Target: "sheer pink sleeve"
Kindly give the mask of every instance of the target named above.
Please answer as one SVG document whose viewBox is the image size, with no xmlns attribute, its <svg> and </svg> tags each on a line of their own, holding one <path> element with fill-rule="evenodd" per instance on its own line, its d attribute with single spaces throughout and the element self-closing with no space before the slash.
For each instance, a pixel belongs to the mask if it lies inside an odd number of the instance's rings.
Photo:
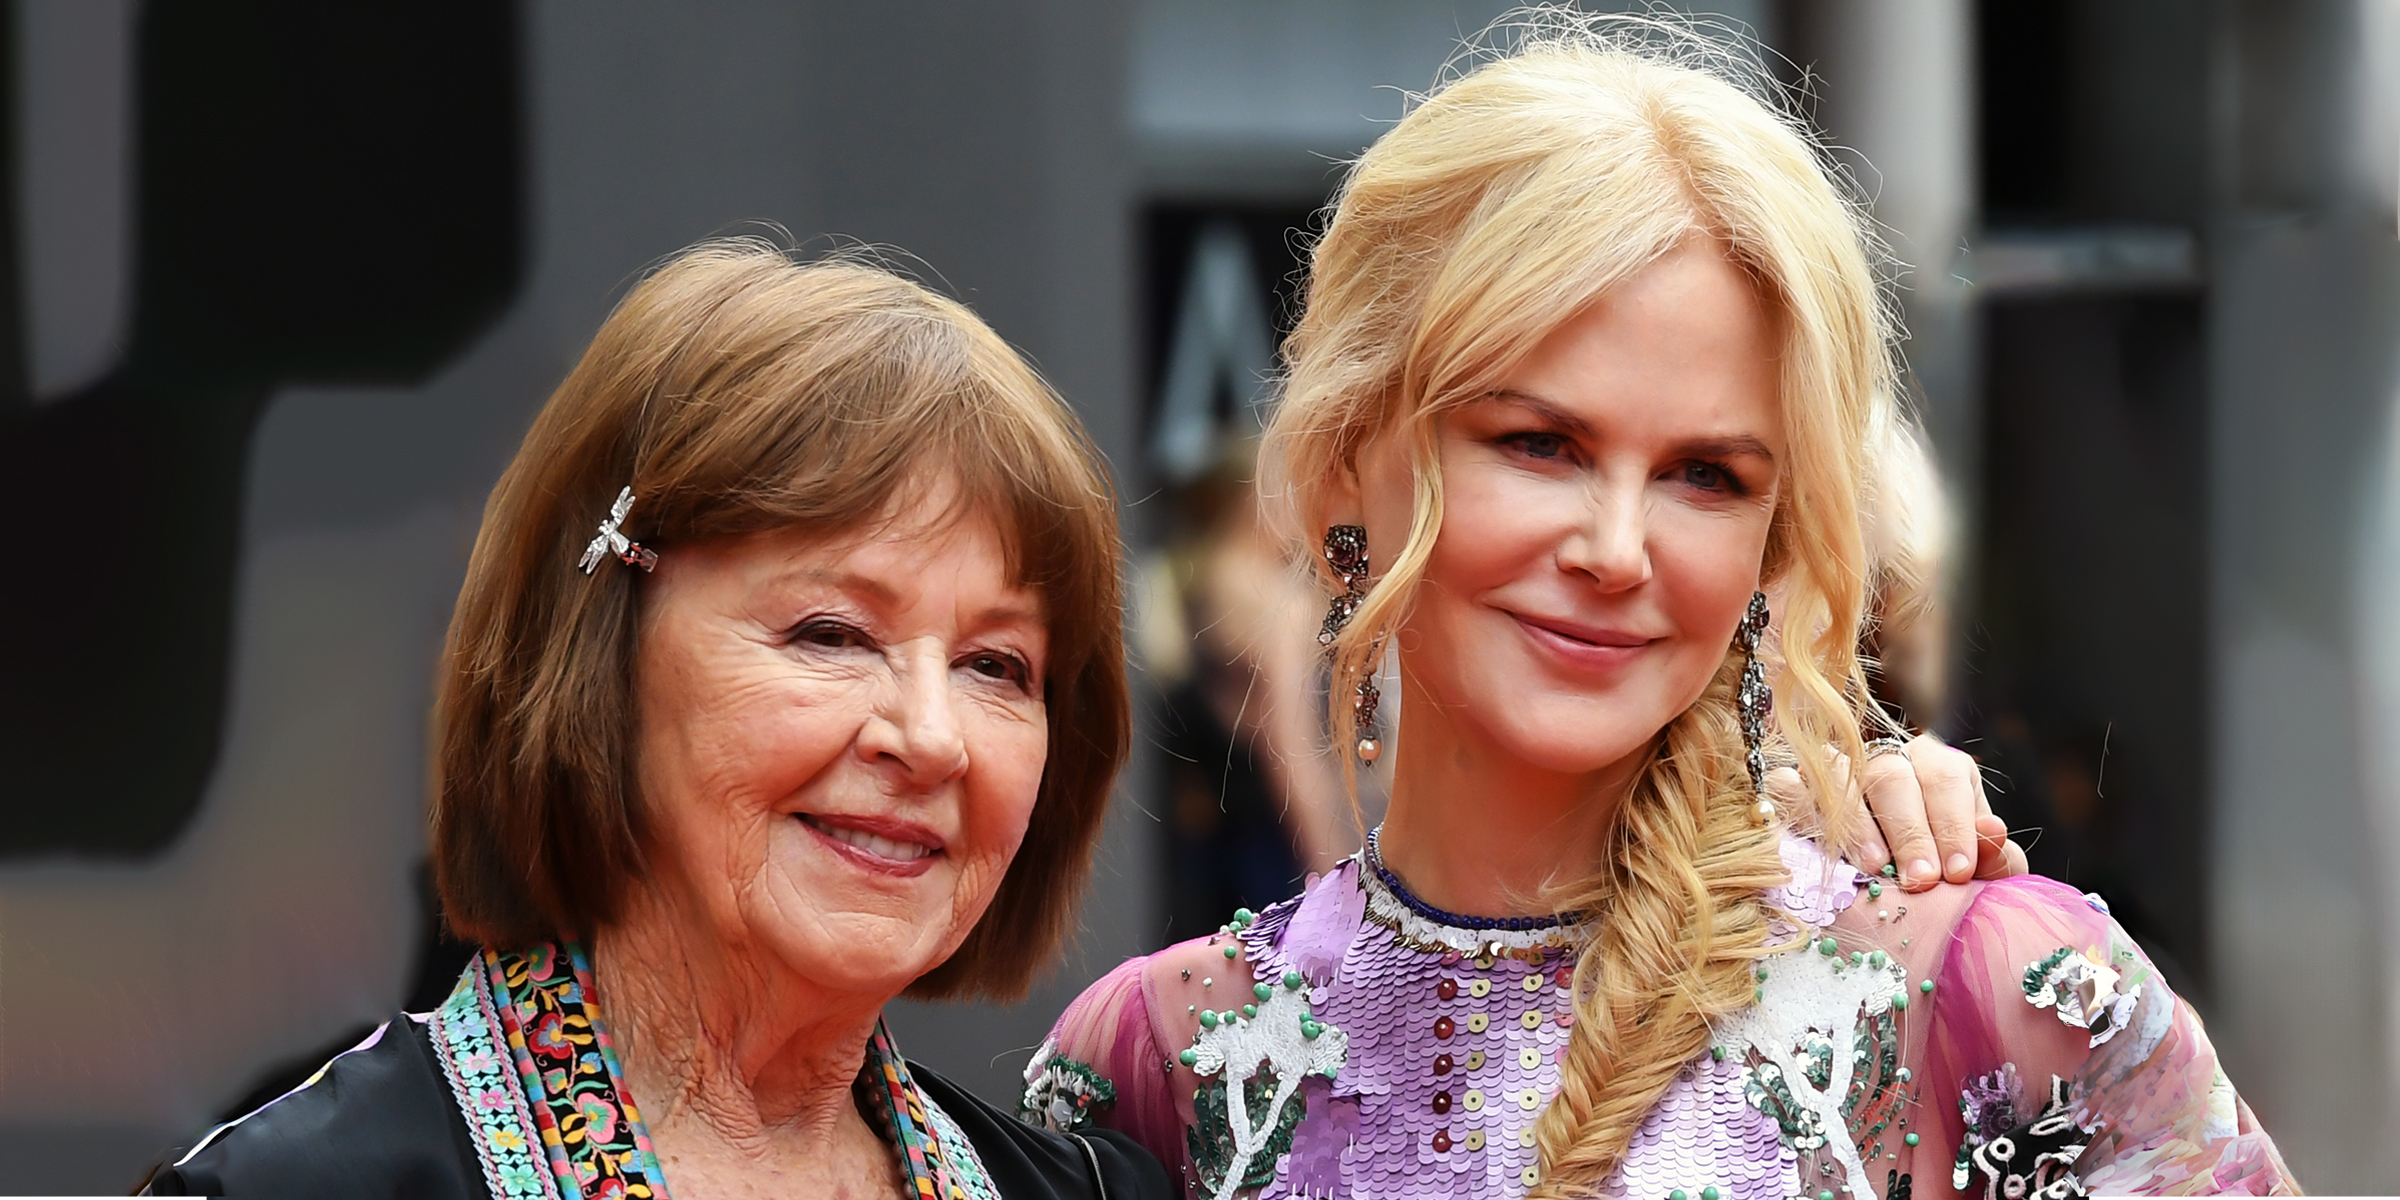
<svg viewBox="0 0 2400 1200">
<path fill-rule="evenodd" d="M 1028 1070 L 1025 1111 L 1057 1129 L 1075 1128 L 1083 1120 L 1131 1136 L 1165 1165 L 1171 1178 L 1189 1181 L 1191 1149 L 1185 1132 L 1193 1119 L 1193 1095 L 1199 1081 L 1191 1068 L 1176 1057 L 1199 1029 L 1196 1011 L 1246 997 L 1254 981 L 1248 960 L 1237 951 L 1231 959 L 1216 939 L 1196 939 L 1123 964 L 1091 986 L 1066 1008 Z"/>
<path fill-rule="evenodd" d="M 1035 1110 L 1057 1095 L 1043 1096 L 1045 1075 L 1056 1081 L 1071 1078 L 1080 1067 L 1108 1084 L 1109 1100 L 1094 1106 L 1091 1123 L 1127 1134 L 1167 1165 L 1171 1177 L 1181 1178 L 1184 1157 L 1183 1121 L 1162 1065 L 1169 1060 L 1159 1043 L 1145 977 L 1150 957 L 1128 960 L 1085 990 L 1062 1014 L 1028 1072 L 1027 1110 Z M 1053 1127 L 1072 1128 L 1072 1118 L 1063 1110 L 1047 1119 Z"/>
<path fill-rule="evenodd" d="M 1947 1184 L 1978 1194 L 2002 1182 L 1988 1169 L 2004 1149 L 2031 1183 L 2048 1177 L 2032 1157 L 2054 1153 L 2050 1172 L 2069 1170 L 2094 1194 L 2272 1194 L 2298 1191 L 2275 1147 L 2228 1082 L 2197 1015 L 2168 989 L 2149 959 L 2093 898 L 2040 876 L 2024 876 L 1982 885 L 1960 912 L 1949 939 L 1903 954 L 1936 980 L 1920 1060 L 1925 1066 L 1917 1111 L 1940 1130 L 1939 1146 L 1956 1152 Z M 1926 1189 L 1933 1164 L 1919 1157 L 1919 1188 Z"/>
</svg>

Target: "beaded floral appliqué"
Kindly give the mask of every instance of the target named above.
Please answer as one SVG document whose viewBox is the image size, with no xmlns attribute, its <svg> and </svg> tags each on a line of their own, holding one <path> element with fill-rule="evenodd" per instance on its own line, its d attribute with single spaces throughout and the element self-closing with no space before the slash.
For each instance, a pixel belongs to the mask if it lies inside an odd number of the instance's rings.
<svg viewBox="0 0 2400 1200">
<path fill-rule="evenodd" d="M 1090 1129 L 1097 1118 L 1113 1108 L 1117 1096 L 1114 1084 L 1089 1064 L 1056 1054 L 1056 1043 L 1047 1039 L 1030 1061 L 1025 1077 L 1026 1086 L 1019 1100 L 1018 1117 L 1022 1122 L 1062 1133 L 1079 1133 Z"/>
<path fill-rule="evenodd" d="M 1757 1003 L 1731 1016 L 1718 1034 L 1719 1050 L 1744 1060 L 1743 1098 L 1777 1123 L 1786 1145 L 1801 1153 L 1822 1156 L 1863 1192 L 1868 1178 L 1859 1141 L 1877 1138 L 1904 1105 L 1906 1076 L 1897 1068 L 1898 1042 L 1893 1010 L 1906 1007 L 1906 972 L 1881 952 L 1847 959 L 1835 953 L 1835 942 L 1825 937 L 1761 960 Z"/>
<path fill-rule="evenodd" d="M 1258 1187 L 1273 1178 L 1276 1159 L 1289 1150 L 1293 1131 L 1306 1110 L 1298 1095 L 1302 1081 L 1311 1074 L 1335 1078 L 1347 1057 L 1348 1037 L 1344 1031 L 1315 1019 L 1301 977 L 1291 974 L 1278 987 L 1264 982 L 1255 985 L 1255 1002 L 1235 1011 L 1203 1014 L 1193 1045 L 1179 1056 L 1202 1080 L 1195 1102 L 1195 1122 L 1186 1135 L 1202 1186 L 1217 1200 L 1229 1200 L 1240 1189 Z"/>
</svg>

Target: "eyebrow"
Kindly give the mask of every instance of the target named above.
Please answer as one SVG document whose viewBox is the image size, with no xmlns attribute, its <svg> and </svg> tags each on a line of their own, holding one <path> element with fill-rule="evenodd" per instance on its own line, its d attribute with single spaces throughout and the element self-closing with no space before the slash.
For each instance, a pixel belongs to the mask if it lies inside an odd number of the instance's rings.
<svg viewBox="0 0 2400 1200">
<path fill-rule="evenodd" d="M 810 582 L 865 595 L 880 604 L 893 605 L 900 603 L 899 593 L 890 585 L 879 579 L 854 572 L 820 567 L 805 568 L 799 575 Z M 986 627 L 1018 623 L 1043 625 L 1043 615 L 1040 604 L 1005 601 L 984 608 L 973 614 L 973 623 Z"/>
<path fill-rule="evenodd" d="M 1486 394 L 1486 399 L 1501 399 L 1532 410 L 1543 420 L 1564 432 L 1579 437 L 1591 437 L 1596 432 L 1590 422 L 1541 397 L 1513 389 L 1502 388 Z M 1748 435 L 1695 438 L 1678 444 L 1677 453 L 1701 458 L 1725 458 L 1755 456 L 1774 463 L 1776 457 L 1761 439 Z"/>
</svg>

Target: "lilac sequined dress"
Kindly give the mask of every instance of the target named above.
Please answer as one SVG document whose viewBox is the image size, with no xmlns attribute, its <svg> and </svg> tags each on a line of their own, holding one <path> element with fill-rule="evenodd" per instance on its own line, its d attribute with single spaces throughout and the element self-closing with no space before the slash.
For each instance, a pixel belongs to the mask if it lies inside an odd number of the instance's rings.
<svg viewBox="0 0 2400 1200">
<path fill-rule="evenodd" d="M 1760 961 L 1756 1004 L 1719 1021 L 1711 1051 L 1687 1064 L 1647 1117 L 1605 1189 L 1612 1196 L 1714 1200 L 1981 1194 L 2004 1198 L 2072 1194 L 2086 1184 L 2116 1192 L 2289 1190 L 2289 1175 L 2221 1074 L 2196 1018 L 2168 992 L 2110 920 L 2080 893 L 2033 877 L 1904 896 L 1792 836 L 1782 846 L 1793 881 L 1768 894 L 1792 946 Z M 1121 965 L 1070 1006 L 1028 1070 L 1027 1117 L 1053 1124 L 1091 1120 L 1133 1135 L 1180 1173 L 1193 1197 L 1521 1197 L 1540 1176 L 1533 1124 L 1559 1084 L 1561 1057 L 1576 1021 L 1569 988 L 1580 930 L 1561 921 L 1483 928 L 1441 920 L 1353 859 L 1261 915 L 1240 914 L 1227 931 Z"/>
</svg>

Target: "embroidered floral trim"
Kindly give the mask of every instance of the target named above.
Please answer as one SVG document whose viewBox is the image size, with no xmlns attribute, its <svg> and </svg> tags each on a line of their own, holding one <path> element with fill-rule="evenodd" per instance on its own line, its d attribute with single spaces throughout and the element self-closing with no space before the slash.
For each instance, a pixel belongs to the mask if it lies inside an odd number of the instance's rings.
<svg viewBox="0 0 2400 1200">
<path fill-rule="evenodd" d="M 1976 1173 L 1984 1178 L 1984 1200 L 2063 1200 L 2088 1194 L 2071 1168 L 2089 1143 L 2091 1132 L 2075 1121 L 2069 1081 L 2052 1075 L 2048 1102 L 2030 1122 L 2006 1127 L 2017 1109 L 2015 1067 L 2009 1063 L 1999 1071 L 1972 1081 L 1959 1101 L 1967 1125 L 1950 1180 L 1954 1190 L 1965 1192 Z"/>
<path fill-rule="evenodd" d="M 859 1090 L 869 1096 L 885 1122 L 888 1139 L 900 1151 L 908 1194 L 920 1200 L 989 1200 L 995 1192 L 976 1152 L 954 1123 L 915 1085 L 884 1024 L 879 1021 L 869 1041 L 867 1060 L 860 1076 Z"/>
<path fill-rule="evenodd" d="M 1117 1095 L 1114 1084 L 1086 1062 L 1057 1055 L 1054 1042 L 1046 1041 L 1033 1057 L 1026 1074 L 1026 1087 L 1019 1099 L 1018 1116 L 1022 1122 L 1062 1133 L 1079 1133 L 1091 1128 L 1096 1118 L 1113 1108 Z"/>
<path fill-rule="evenodd" d="M 509 1062 L 499 1049 L 500 1021 L 492 1002 L 488 980 L 477 962 L 468 967 L 446 1001 L 433 1015 L 434 1043 L 445 1077 L 467 1122 L 487 1188 L 495 1200 L 561 1200 L 556 1183 L 538 1146 L 542 1137 Z"/>
<path fill-rule="evenodd" d="M 625 1088 L 613 1049 L 594 1005 L 589 967 L 578 946 L 545 944 L 506 956 L 486 950 L 481 958 L 521 1086 L 529 1101 L 554 1175 L 565 1192 L 596 1200 L 669 1200 L 662 1172 L 644 1126 Z"/>
<path fill-rule="evenodd" d="M 577 946 L 542 945 L 518 954 L 483 953 L 466 971 L 432 1021 L 441 1067 L 467 1121 L 488 1189 L 496 1200 L 671 1200 L 657 1155 L 626 1087 L 612 1040 L 595 1007 L 590 966 Z M 973 1147 L 954 1121 L 918 1089 L 883 1026 L 877 1024 L 857 1086 L 883 1117 L 883 1132 L 901 1160 L 910 1195 L 920 1200 L 998 1200 L 998 1194 Z"/>
</svg>

